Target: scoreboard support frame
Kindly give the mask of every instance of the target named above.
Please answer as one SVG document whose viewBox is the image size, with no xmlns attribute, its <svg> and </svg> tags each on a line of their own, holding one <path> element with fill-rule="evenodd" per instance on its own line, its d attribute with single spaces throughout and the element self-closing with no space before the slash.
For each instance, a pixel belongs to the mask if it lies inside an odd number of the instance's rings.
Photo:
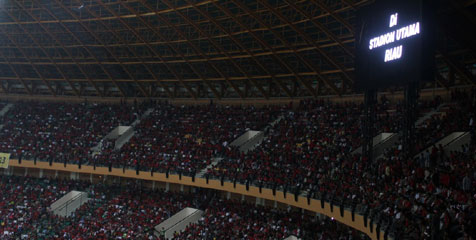
<svg viewBox="0 0 476 240">
<path fill-rule="evenodd" d="M 407 157 L 412 157 L 415 153 L 415 124 L 417 116 L 418 108 L 417 101 L 419 97 L 419 82 L 413 81 L 407 84 L 405 88 L 404 94 L 405 99 L 404 118 L 402 133 L 403 133 L 403 151 Z"/>
<path fill-rule="evenodd" d="M 377 91 L 372 89 L 365 90 L 364 101 L 364 108 L 365 114 L 364 118 L 363 133 L 362 156 L 366 158 L 368 163 L 371 163 L 373 160 L 373 144 L 374 130 L 374 126 L 376 115 L 375 117 L 376 112 L 375 109 L 377 102 Z"/>
</svg>

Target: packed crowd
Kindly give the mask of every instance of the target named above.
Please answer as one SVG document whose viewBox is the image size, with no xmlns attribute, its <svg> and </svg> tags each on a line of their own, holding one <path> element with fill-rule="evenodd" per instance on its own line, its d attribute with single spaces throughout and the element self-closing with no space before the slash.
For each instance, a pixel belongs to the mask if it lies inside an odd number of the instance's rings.
<svg viewBox="0 0 476 240">
<path fill-rule="evenodd" d="M 66 103 L 28 102 L 17 102 L 3 117 L 3 127 L 0 132 L 0 152 L 7 152 L 12 154 L 12 158 L 36 159 L 44 161 L 79 163 L 80 162 L 87 163 L 91 152 L 91 148 L 97 145 L 100 140 L 113 129 L 120 125 L 129 125 L 143 113 L 143 107 L 123 104 L 109 105 L 84 102 L 79 104 Z"/>
<path fill-rule="evenodd" d="M 361 145 L 364 110 L 362 105 L 349 103 L 339 104 L 321 101 L 303 101 L 296 107 L 267 107 L 259 109 L 251 107 L 189 106 L 156 105 L 153 112 L 136 127 L 134 137 L 119 150 L 114 150 L 114 141 L 105 141 L 101 152 L 92 161 L 96 164 L 156 171 L 170 171 L 193 174 L 209 165 L 213 157 L 221 156 L 225 158 L 208 171 L 206 176 L 236 181 L 272 188 L 281 188 L 298 193 L 303 192 L 311 196 L 347 206 L 357 207 L 359 211 L 384 226 L 399 239 L 428 239 L 437 236 L 441 239 L 469 238 L 476 236 L 475 229 L 470 227 L 476 223 L 476 151 L 474 122 L 476 99 L 476 92 L 455 92 L 450 103 L 441 106 L 441 99 L 419 103 L 420 116 L 440 106 L 431 117 L 420 123 L 416 129 L 414 151 L 410 154 L 404 150 L 401 139 L 376 159 L 368 159 L 352 152 Z M 0 151 L 12 152 L 15 157 L 71 159 L 75 162 L 84 162 L 92 143 L 96 143 L 106 134 L 117 122 L 134 120 L 130 112 L 124 114 L 110 106 L 32 103 L 8 112 L 4 119 L 5 126 L 0 133 Z M 268 236 L 281 237 L 274 229 L 306 236 L 305 223 L 296 228 L 289 228 L 285 220 L 260 228 L 250 225 L 244 229 L 233 228 L 229 223 L 246 219 L 260 219 L 252 213 L 240 212 L 240 207 L 226 202 L 215 202 L 216 206 L 195 226 L 176 237 L 180 238 L 239 233 L 238 237 L 261 238 L 263 232 L 270 231 Z M 376 106 L 377 123 L 374 127 L 374 132 L 399 132 L 402 126 L 403 112 L 402 104 L 392 105 L 383 97 Z M 228 144 L 248 129 L 265 129 L 266 138 L 259 146 L 248 152 L 241 152 Z M 474 140 L 457 151 L 445 152 L 443 147 L 434 144 L 454 131 L 470 131 Z M 81 219 L 81 224 L 103 236 L 120 236 L 115 234 L 140 234 L 135 236 L 140 238 L 147 236 L 140 228 L 127 233 L 123 231 L 131 226 L 119 230 L 111 226 L 103 229 L 102 223 Z M 89 212 L 100 211 L 90 215 L 103 213 L 104 208 L 95 207 L 83 210 Z M 226 215 L 226 211 L 214 211 L 230 208 L 239 213 L 235 216 Z M 112 203 L 129 202 L 134 200 L 119 197 Z M 84 109 L 93 113 L 79 116 L 79 109 Z M 280 120 L 274 126 L 266 126 L 279 116 Z M 211 222 L 223 229 L 207 226 Z M 102 197 L 99 205 L 108 204 Z M 271 211 L 268 215 L 281 219 Z M 116 225 L 126 224 L 117 220 Z M 71 228 L 67 234 L 75 234 Z M 303 223 L 295 219 L 292 223 Z M 115 212 L 111 209 L 105 212 Z"/>
<path fill-rule="evenodd" d="M 204 168 L 211 162 L 212 158 L 230 151 L 228 147 L 232 141 L 248 130 L 255 130 L 260 129 L 275 119 L 281 111 L 281 107 L 265 107 L 261 108 L 249 107 L 218 106 L 214 104 L 198 106 L 175 106 L 167 104 L 159 104 L 149 116 L 141 120 L 140 124 L 135 127 L 135 135 L 118 151 L 104 151 L 96 157 L 96 162 L 105 165 L 111 164 L 115 167 L 125 167 L 147 170 L 163 171 L 167 170 L 184 173 L 195 173 Z"/>
<path fill-rule="evenodd" d="M 154 232 L 154 227 L 167 219 L 184 208 L 191 206 L 191 202 L 192 196 L 179 193 L 175 193 L 159 191 L 153 192 L 147 190 L 143 190 L 134 186 L 128 186 L 127 190 L 114 189 L 117 193 L 112 195 L 110 190 L 95 193 L 95 198 L 77 210 L 72 218 L 61 219 L 59 220 L 68 222 L 56 234 L 67 239 L 155 239 Z"/>
<path fill-rule="evenodd" d="M 455 239 L 460 236 L 476 236 L 470 224 L 476 223 L 476 187 L 475 144 L 465 146 L 461 151 L 443 154 L 441 147 L 433 146 L 431 154 L 423 154 L 424 159 L 404 154 L 402 141 L 385 151 L 385 155 L 371 162 L 358 154 L 350 154 L 360 144 L 361 132 L 361 112 L 356 105 L 328 105 L 320 103 L 316 106 L 306 103 L 310 108 L 303 111 L 290 111 L 277 126 L 269 131 L 268 136 L 259 147 L 248 153 L 242 153 L 237 157 L 223 160 L 207 173 L 214 178 L 224 176 L 229 179 L 267 187 L 282 188 L 291 192 L 305 192 L 319 198 L 348 206 L 358 206 L 365 213 L 369 214 L 393 232 L 399 233 L 400 238 L 405 237 L 409 239 L 425 239 L 437 232 L 445 239 Z M 474 131 L 474 125 L 468 127 L 475 110 L 475 94 L 464 96 L 461 92 L 452 103 L 444 105 L 443 109 L 417 127 L 415 136 L 416 142 L 415 148 L 416 154 L 433 145 L 442 138 L 455 131 Z M 425 113 L 431 112 L 427 107 L 434 108 L 439 105 L 439 101 L 420 104 Z M 383 124 L 382 130 L 391 129 L 390 125 Z M 433 218 L 435 223 L 435 227 L 429 227 Z M 465 181 L 466 191 L 462 189 Z M 436 222 L 441 223 L 437 228 Z"/>
<path fill-rule="evenodd" d="M 0 206 L 0 239 L 44 239 L 52 236 L 50 229 L 56 225 L 47 223 L 50 222 L 48 208 L 52 203 L 67 193 L 72 190 L 82 190 L 88 187 L 86 183 L 74 181 L 62 181 L 50 179 L 38 179 L 8 176 L 2 175 L 0 185 L 1 197 Z"/>
<path fill-rule="evenodd" d="M 277 125 L 269 130 L 267 137 L 257 148 L 247 153 L 242 152 L 237 156 L 222 160 L 214 169 L 210 169 L 210 174 L 217 176 L 224 174 L 230 179 L 236 179 L 241 182 L 252 180 L 262 182 L 266 184 L 276 184 L 281 185 L 288 184 L 294 186 L 300 184 L 308 185 L 312 181 L 312 177 L 317 170 L 320 161 L 325 161 L 334 156 L 349 152 L 361 144 L 358 140 L 360 135 L 359 126 L 362 110 L 359 105 L 342 105 L 322 103 L 302 103 L 296 111 L 288 111 Z"/>
<path fill-rule="evenodd" d="M 225 176 L 229 179 L 243 182 L 250 181 L 270 187 L 274 185 L 287 185 L 304 189 L 309 189 L 315 184 L 315 180 L 319 173 L 328 170 L 322 167 L 327 163 L 334 165 L 362 145 L 362 122 L 364 118 L 364 109 L 362 104 L 353 104 L 349 103 L 339 104 L 321 101 L 302 101 L 297 108 L 286 111 L 279 123 L 268 130 L 266 138 L 258 147 L 247 153 L 235 151 L 235 155 L 231 155 L 220 162 L 215 168 L 209 169 L 208 175 L 215 177 Z M 401 105 L 391 105 L 384 97 L 382 103 L 376 105 L 376 118 L 375 133 L 396 131 L 401 127 L 397 120 L 402 118 L 402 112 Z"/>
<path fill-rule="evenodd" d="M 300 239 L 318 239 L 322 240 L 333 239 L 345 240 L 349 239 L 368 239 L 363 234 L 347 227 L 332 220 L 328 219 L 319 220 L 314 216 L 305 215 L 301 211 L 289 209 L 286 211 L 227 200 L 220 199 L 211 203 L 198 223 L 188 226 L 183 232 L 174 234 L 174 239 L 262 239 L 285 239 L 290 236 L 294 236 Z"/>
<path fill-rule="evenodd" d="M 305 239 L 366 239 L 363 234 L 330 220 L 318 220 L 315 216 L 311 217 L 296 210 L 279 210 L 218 198 L 216 193 L 198 189 L 193 193 L 168 192 L 147 190 L 136 183 L 128 182 L 123 187 L 115 185 L 93 184 L 69 180 L 38 179 L 25 177 L 1 176 L 0 188 L 2 192 L 2 203 L 0 207 L 0 238 L 5 239 L 129 239 L 159 239 L 154 232 L 154 227 L 186 207 L 194 207 L 204 210 L 204 215 L 197 224 L 190 225 L 184 232 L 175 234 L 175 239 L 283 239 L 288 236 L 293 235 Z M 88 192 L 90 200 L 73 213 L 72 217 L 58 217 L 48 210 L 50 204 L 72 190 L 82 190 Z"/>
<path fill-rule="evenodd" d="M 442 138 L 454 132 L 461 131 L 468 131 L 468 124 L 471 117 L 470 114 L 471 109 L 466 106 L 461 105 L 465 103 L 452 103 L 444 106 L 435 114 L 417 126 L 415 137 L 416 144 L 415 145 L 415 151 L 420 152 L 424 150 L 435 143 Z"/>
</svg>

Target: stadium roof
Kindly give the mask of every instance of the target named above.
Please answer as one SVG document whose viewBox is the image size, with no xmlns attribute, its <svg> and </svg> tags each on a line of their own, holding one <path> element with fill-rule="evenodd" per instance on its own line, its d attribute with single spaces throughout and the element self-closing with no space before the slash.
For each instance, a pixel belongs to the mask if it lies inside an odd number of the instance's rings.
<svg viewBox="0 0 476 240">
<path fill-rule="evenodd" d="M 309 97 L 323 95 L 340 95 L 353 93 L 355 50 L 354 52 L 355 17 L 357 9 L 373 1 L 366 0 L 132 0 L 5 0 L 0 2 L 0 93 L 7 94 L 70 96 L 188 98 L 250 98 Z M 474 76 L 471 72 L 475 67 L 476 46 L 468 34 L 476 29 L 476 0 L 446 0 L 438 13 L 440 21 L 437 56 L 438 70 L 436 81 L 438 85 L 447 88 L 455 84 L 475 84 Z M 469 26 L 463 29 L 454 25 Z"/>
</svg>

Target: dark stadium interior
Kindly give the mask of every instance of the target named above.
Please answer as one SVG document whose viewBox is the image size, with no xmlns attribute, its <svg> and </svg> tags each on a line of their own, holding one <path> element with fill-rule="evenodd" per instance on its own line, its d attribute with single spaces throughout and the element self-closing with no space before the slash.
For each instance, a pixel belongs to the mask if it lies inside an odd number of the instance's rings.
<svg viewBox="0 0 476 240">
<path fill-rule="evenodd" d="M 113 0 L 91 1 L 52 1 L 4 1 L 0 7 L 1 40 L 1 91 L 11 94 L 69 96 L 186 98 L 255 98 L 298 97 L 328 95 L 345 95 L 353 92 L 355 51 L 356 13 L 360 7 L 373 2 L 368 0 L 318 0 L 240 1 L 236 0 L 218 1 L 173 0 L 161 1 L 117 1 Z M 474 3 L 470 1 L 448 1 L 441 1 L 438 11 L 437 48 L 436 59 L 438 70 L 437 84 L 445 88 L 462 84 L 474 84 L 474 79 L 467 74 L 473 68 L 476 52 L 473 40 L 475 33 Z M 434 86 L 434 81 L 430 80 L 429 86 Z"/>
<path fill-rule="evenodd" d="M 476 0 L 468 0 L 58 0 L 0 0 L 0 239 L 197 239 L 216 240 L 220 239 L 417 240 L 476 240 L 476 30 Z M 414 28 L 406 40 L 392 40 L 391 33 Z"/>
</svg>

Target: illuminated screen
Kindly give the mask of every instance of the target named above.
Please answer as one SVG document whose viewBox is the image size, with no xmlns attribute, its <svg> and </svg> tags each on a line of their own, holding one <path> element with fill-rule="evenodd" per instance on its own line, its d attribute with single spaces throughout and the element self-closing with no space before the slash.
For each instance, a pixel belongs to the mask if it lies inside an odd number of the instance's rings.
<svg viewBox="0 0 476 240">
<path fill-rule="evenodd" d="M 358 14 L 358 27 L 356 33 L 356 39 L 357 57 L 356 61 L 357 79 L 356 86 L 360 89 L 374 89 L 402 85 L 412 81 L 419 81 L 431 77 L 433 66 L 434 50 L 433 27 L 432 6 L 420 0 L 399 0 L 391 1 L 380 0 L 375 3 L 362 9 Z"/>
</svg>

